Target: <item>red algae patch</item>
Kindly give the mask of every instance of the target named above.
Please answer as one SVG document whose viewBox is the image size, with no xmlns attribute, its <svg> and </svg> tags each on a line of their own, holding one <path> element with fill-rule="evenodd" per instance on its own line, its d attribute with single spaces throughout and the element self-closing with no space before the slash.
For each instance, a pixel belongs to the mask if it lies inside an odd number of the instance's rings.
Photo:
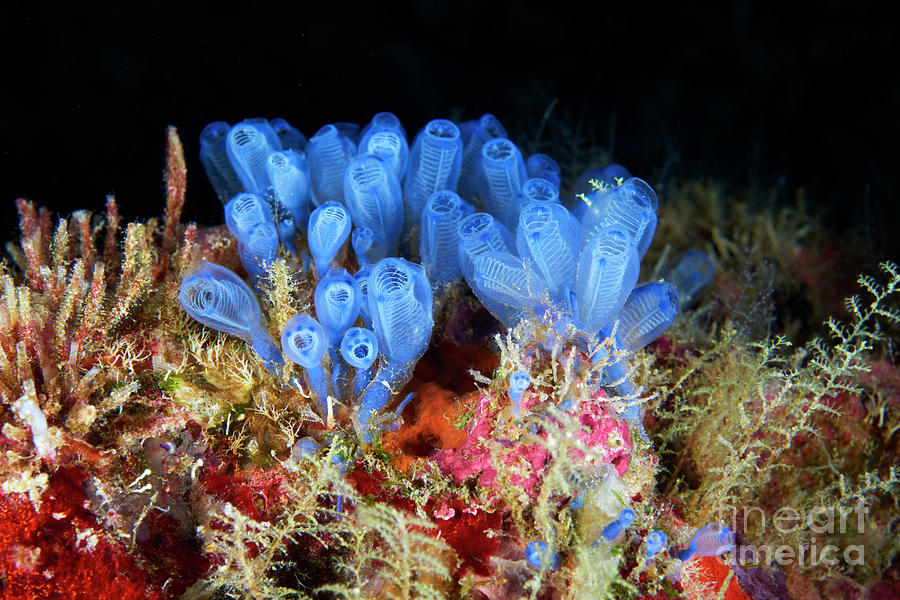
<svg viewBox="0 0 900 600">
<path fill-rule="evenodd" d="M 714 597 L 726 600 L 752 600 L 741 588 L 735 577 L 728 578 L 732 570 L 717 557 L 700 556 L 691 561 L 691 578 L 682 582 L 687 593 L 695 592 L 712 591 Z M 727 588 L 722 593 L 727 580 Z"/>
<path fill-rule="evenodd" d="M 84 473 L 76 469 L 62 468 L 53 476 L 37 510 L 24 494 L 0 495 L 0 569 L 4 574 L 4 583 L 0 597 L 4 600 L 118 600 L 161 599 L 167 597 L 153 582 L 151 576 L 140 568 L 125 546 L 109 539 L 88 508 L 88 500 L 82 488 Z M 176 578 L 188 577 L 192 582 L 201 574 L 199 570 L 192 573 L 178 573 Z"/>
<path fill-rule="evenodd" d="M 244 473 L 233 475 L 227 473 L 220 469 L 211 469 L 203 474 L 201 481 L 208 493 L 217 498 L 231 503 L 245 515 L 256 520 L 269 520 L 272 509 L 282 502 L 284 494 L 281 489 L 285 479 L 285 472 L 279 467 L 274 467 L 266 471 L 258 470 L 251 470 Z"/>
<path fill-rule="evenodd" d="M 478 575 L 487 576 L 491 575 L 494 569 L 489 560 L 497 551 L 499 544 L 498 537 L 488 537 L 488 531 L 500 530 L 503 519 L 499 512 L 489 512 L 468 508 L 460 499 L 441 504 L 433 521 L 438 526 L 441 536 L 457 553 L 461 561 L 458 571 L 458 576 L 470 569 Z M 447 518 L 442 518 L 450 514 L 451 510 L 453 514 Z"/>
</svg>

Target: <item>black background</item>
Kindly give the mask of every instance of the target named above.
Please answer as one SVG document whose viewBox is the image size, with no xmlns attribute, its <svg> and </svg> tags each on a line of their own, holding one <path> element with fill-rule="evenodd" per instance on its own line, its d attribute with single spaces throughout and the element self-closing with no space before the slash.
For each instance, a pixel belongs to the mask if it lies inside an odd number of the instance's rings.
<svg viewBox="0 0 900 600">
<path fill-rule="evenodd" d="M 59 211 L 102 207 L 107 193 L 114 193 L 127 218 L 161 214 L 165 125 L 177 125 L 185 145 L 190 173 L 185 218 L 211 225 L 223 217 L 196 157 L 198 132 L 210 121 L 283 116 L 309 136 L 324 123 L 339 121 L 367 122 L 376 111 L 390 110 L 399 115 L 411 135 L 430 118 L 457 115 L 470 119 L 490 110 L 512 130 L 527 129 L 557 97 L 556 114 L 580 117 L 587 133 L 608 149 L 614 121 L 613 157 L 652 183 L 664 169 L 678 178 L 713 178 L 738 187 L 780 190 L 774 198 L 787 202 L 802 185 L 811 205 L 826 208 L 833 237 L 849 235 L 870 246 L 871 258 L 900 258 L 896 238 L 900 130 L 896 19 L 882 5 L 841 2 L 792 3 L 724 2 L 715 5 L 634 3 L 578 8 L 557 1 L 527 7 L 516 2 L 370 2 L 364 9 L 344 3 L 248 2 L 236 9 L 224 4 L 134 4 L 30 6 L 4 15 L 0 117 L 0 197 L 4 239 L 15 235 L 13 200 L 20 195 Z"/>
</svg>

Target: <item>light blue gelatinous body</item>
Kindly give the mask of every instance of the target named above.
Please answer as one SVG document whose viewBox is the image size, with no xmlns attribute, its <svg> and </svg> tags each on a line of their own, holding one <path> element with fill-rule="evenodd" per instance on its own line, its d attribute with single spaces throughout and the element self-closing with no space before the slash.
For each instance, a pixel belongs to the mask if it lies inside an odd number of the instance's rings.
<svg viewBox="0 0 900 600">
<path fill-rule="evenodd" d="M 462 156 L 462 142 L 459 129 L 450 121 L 443 119 L 435 119 L 426 124 L 416 137 L 410 151 L 408 168 L 404 183 L 404 194 L 406 202 L 406 213 L 408 227 L 419 223 L 422 210 L 429 197 L 436 191 L 443 189 L 455 190 L 460 171 Z"/>
<path fill-rule="evenodd" d="M 473 277 L 467 280 L 478 298 L 491 313 L 508 328 L 515 326 L 526 314 L 540 304 L 546 287 L 538 274 L 527 269 L 522 259 L 510 253 L 489 251 L 476 257 L 473 264 Z"/>
<path fill-rule="evenodd" d="M 407 362 L 417 360 L 427 348 L 433 325 L 431 289 L 424 268 L 419 265 L 394 256 L 379 261 L 373 268 L 368 278 L 368 301 L 380 350 L 390 361 Z"/>
<path fill-rule="evenodd" d="M 360 140 L 361 130 L 359 124 L 350 122 L 335 122 L 333 124 L 339 134 L 351 141 L 354 147 L 354 153 Z"/>
<path fill-rule="evenodd" d="M 484 178 L 480 192 L 482 201 L 490 212 L 501 217 L 505 216 L 508 205 L 513 201 L 527 178 L 525 166 L 520 150 L 513 142 L 505 138 L 495 138 L 486 142 L 482 148 L 480 158 L 480 170 Z"/>
<path fill-rule="evenodd" d="M 347 373 L 346 365 L 337 358 L 338 347 L 345 331 L 353 325 L 359 313 L 362 300 L 362 295 L 355 279 L 342 267 L 331 270 L 319 280 L 314 293 L 314 303 L 318 320 L 322 325 L 326 333 L 330 347 L 330 355 L 332 359 L 332 378 L 333 388 L 338 399 L 342 399 L 345 389 L 345 380 Z"/>
<path fill-rule="evenodd" d="M 469 283 L 474 274 L 473 269 L 474 260 L 480 255 L 490 251 L 505 252 L 512 252 L 515 248 L 515 242 L 508 229 L 488 213 L 474 213 L 462 219 L 459 225 L 459 245 L 458 249 L 460 269 Z"/>
<path fill-rule="evenodd" d="M 195 320 L 206 326 L 228 334 L 237 336 L 250 343 L 253 348 L 263 359 L 267 367 L 271 370 L 283 361 L 280 351 L 260 325 L 260 309 L 253 293 L 243 280 L 227 268 L 205 261 L 184 275 L 180 288 L 179 300 L 186 312 Z"/>
<path fill-rule="evenodd" d="M 234 170 L 229 160 L 226 145 L 231 125 L 222 121 L 217 121 L 209 124 L 203 129 L 200 135 L 200 147 L 199 156 L 207 176 L 217 196 L 223 204 L 227 202 L 236 194 L 240 193 L 243 189 L 243 185 Z"/>
<path fill-rule="evenodd" d="M 324 329 L 320 323 L 307 314 L 301 314 L 293 317 L 286 323 L 281 336 L 281 343 L 284 354 L 292 361 L 302 366 L 306 371 L 309 384 L 323 408 L 323 413 L 327 408 L 328 384 L 322 364 L 322 359 L 328 347 L 327 337 Z"/>
<path fill-rule="evenodd" d="M 298 255 L 298 250 L 295 242 L 296 238 L 296 230 L 293 217 L 280 205 L 276 205 L 276 210 L 281 215 L 280 219 L 276 221 L 275 225 L 277 233 L 277 239 L 283 243 L 292 255 Z"/>
<path fill-rule="evenodd" d="M 368 291 L 368 278 L 371 272 L 371 265 L 363 265 L 354 275 L 360 290 L 362 301 L 360 311 L 360 316 L 366 328 L 372 328 L 371 314 L 369 310 Z"/>
<path fill-rule="evenodd" d="M 608 229 L 599 233 L 582 249 L 578 264 L 575 288 L 576 295 L 577 317 L 580 324 L 589 330 L 596 331 L 612 319 L 625 303 L 638 279 L 640 266 L 637 251 L 631 238 L 620 229 Z"/>
<path fill-rule="evenodd" d="M 323 327 L 316 319 L 305 313 L 291 318 L 285 325 L 281 337 L 283 353 L 294 362 L 308 369 L 320 366 L 323 357 L 328 347 L 327 336 Z"/>
<path fill-rule="evenodd" d="M 525 308 L 529 306 L 533 297 L 531 294 L 532 286 L 529 282 L 529 276 L 521 259 L 512 254 L 503 252 L 488 252 L 475 258 L 473 282 L 478 290 L 486 294 L 493 300 L 508 306 L 518 308 Z"/>
<path fill-rule="evenodd" d="M 591 180 L 596 181 L 598 185 L 607 188 L 612 188 L 617 187 L 631 177 L 631 173 L 624 166 L 615 163 L 602 167 L 589 169 L 580 174 L 572 188 L 571 193 L 574 200 L 579 194 L 588 195 L 596 189 Z"/>
<path fill-rule="evenodd" d="M 521 370 L 517 370 L 509 377 L 509 396 L 513 403 L 513 414 L 518 415 L 521 411 L 520 400 L 525 390 L 527 390 L 530 384 L 530 377 L 527 371 Z"/>
<path fill-rule="evenodd" d="M 645 181 L 637 178 L 630 178 L 618 187 L 596 196 L 582 219 L 582 243 L 585 244 L 600 231 L 612 227 L 620 228 L 632 238 L 638 251 L 639 256 L 643 257 L 649 247 L 656 229 L 658 201 L 657 195 Z"/>
<path fill-rule="evenodd" d="M 252 291 L 236 274 L 222 266 L 204 261 L 199 267 L 185 276 L 180 287 L 179 300 L 188 314 L 203 325 L 248 340 L 252 329 L 259 326 L 260 310 Z"/>
<path fill-rule="evenodd" d="M 280 142 L 280 139 L 269 121 L 265 118 L 259 117 L 245 119 L 242 123 L 253 125 L 259 129 L 265 137 L 269 146 L 274 150 L 279 150 L 283 149 Z"/>
<path fill-rule="evenodd" d="M 586 196 L 591 203 L 596 196 L 601 193 L 591 182 L 592 179 L 600 186 L 607 190 L 617 187 L 631 177 L 631 173 L 623 166 L 615 163 L 604 167 L 588 169 L 579 176 L 572 188 L 566 204 L 578 219 L 582 220 L 588 207 L 580 195 Z"/>
<path fill-rule="evenodd" d="M 690 541 L 688 548 L 677 552 L 677 558 L 684 562 L 697 555 L 702 556 L 717 556 L 732 550 L 734 546 L 734 534 L 729 528 L 717 523 L 711 523 L 696 532 Z"/>
<path fill-rule="evenodd" d="M 563 299 L 564 290 L 575 281 L 576 269 L 580 252 L 578 223 L 565 207 L 557 203 L 533 202 L 524 206 L 520 214 L 516 234 L 516 243 L 519 254 L 541 277 L 547 285 L 551 299 L 558 301 Z"/>
<path fill-rule="evenodd" d="M 358 397 L 371 380 L 371 368 L 378 354 L 378 348 L 376 336 L 371 330 L 352 326 L 344 335 L 340 347 L 342 357 L 347 363 L 356 369 L 354 388 L 355 395 Z"/>
<path fill-rule="evenodd" d="M 314 259 L 318 275 L 322 276 L 328 271 L 330 263 L 335 257 L 350 235 L 352 221 L 349 213 L 343 205 L 335 202 L 326 202 L 314 210 L 310 216 L 308 224 L 307 238 L 309 249 Z"/>
<path fill-rule="evenodd" d="M 253 277 L 255 282 L 264 275 L 269 264 L 276 258 L 279 235 L 273 223 L 260 223 L 253 227 L 247 236 L 244 242 L 239 243 L 239 254 L 242 264 L 247 272 Z"/>
<path fill-rule="evenodd" d="M 406 132 L 399 118 L 394 113 L 387 111 L 383 111 L 375 114 L 371 120 L 363 127 L 360 133 L 360 145 L 362 141 L 371 131 L 388 130 L 397 131 L 406 139 Z"/>
<path fill-rule="evenodd" d="M 308 222 L 310 193 L 311 193 L 308 164 L 304 152 L 291 149 L 273 152 L 267 157 L 266 169 L 270 185 L 276 202 L 291 215 L 295 227 L 301 227 Z"/>
<path fill-rule="evenodd" d="M 457 190 L 463 197 L 469 200 L 478 192 L 480 177 L 479 167 L 481 151 L 485 143 L 491 139 L 498 138 L 507 138 L 506 130 L 495 116 L 489 113 L 485 113 L 478 119 L 465 122 L 460 125 L 461 138 L 464 144 L 460 175 Z"/>
<path fill-rule="evenodd" d="M 715 276 L 715 264 L 709 255 L 699 250 L 692 249 L 684 252 L 673 260 L 662 272 L 662 278 L 672 283 L 677 288 L 682 308 L 689 308 L 712 283 Z"/>
<path fill-rule="evenodd" d="M 546 541 L 531 541 L 526 546 L 525 553 L 526 561 L 535 568 L 556 569 L 560 563 L 558 553 L 552 550 Z"/>
<path fill-rule="evenodd" d="M 635 352 L 644 347 L 659 336 L 670 326 L 680 309 L 680 302 L 678 294 L 674 286 L 667 282 L 659 283 L 655 282 L 638 286 L 634 288 L 616 317 L 618 321 L 617 337 L 621 343 L 620 347 L 630 352 Z"/>
<path fill-rule="evenodd" d="M 398 237 L 403 227 L 403 199 L 400 184 L 393 170 L 379 156 L 369 155 L 360 155 L 351 160 L 346 170 L 344 181 L 344 200 L 356 227 L 367 227 L 372 230 L 375 240 L 389 252 L 393 252 Z"/>
<path fill-rule="evenodd" d="M 378 261 L 386 256 L 386 250 L 381 244 L 376 241 L 373 231 L 369 228 L 364 226 L 354 228 L 351 234 L 351 245 L 361 267 Z"/>
<path fill-rule="evenodd" d="M 225 205 L 226 226 L 239 243 L 239 254 L 243 267 L 256 280 L 264 274 L 267 266 L 276 256 L 279 235 L 268 206 L 258 195 L 250 193 L 240 193 Z"/>
<path fill-rule="evenodd" d="M 529 178 L 539 178 L 547 180 L 555 186 L 558 190 L 561 184 L 561 170 L 560 166 L 555 159 L 548 155 L 543 153 L 536 153 L 529 156 L 526 160 L 526 173 Z"/>
<path fill-rule="evenodd" d="M 617 519 L 602 529 L 602 535 L 607 541 L 611 542 L 615 540 L 635 520 L 635 513 L 633 509 L 629 508 L 625 508 L 620 513 Z"/>
<path fill-rule="evenodd" d="M 331 202 L 343 203 L 344 183 L 344 176 L 348 165 L 356 152 L 356 145 L 351 139 L 340 133 L 338 128 L 334 123 L 323 127 L 310 139 L 306 147 L 306 154 L 309 165 L 312 188 L 315 200 L 320 204 Z"/>
<path fill-rule="evenodd" d="M 646 555 L 648 559 L 650 559 L 664 549 L 668 541 L 666 534 L 658 530 L 651 530 L 645 538 L 646 550 Z"/>
<path fill-rule="evenodd" d="M 298 130 L 292 126 L 283 118 L 270 119 L 270 125 L 278 137 L 283 150 L 293 150 L 299 152 L 303 152 L 308 142 L 307 138 Z"/>
<path fill-rule="evenodd" d="M 368 279 L 368 297 L 373 326 L 380 352 L 385 357 L 372 381 L 363 392 L 356 416 L 357 424 L 366 439 L 369 435 L 369 421 L 373 414 L 382 411 L 389 401 L 393 393 L 409 380 L 416 362 L 427 349 L 433 326 L 431 287 L 423 267 L 400 258 L 390 257 L 381 260 L 373 267 Z"/>
<path fill-rule="evenodd" d="M 340 343 L 345 331 L 352 326 L 358 315 L 362 300 L 362 295 L 356 280 L 343 268 L 331 270 L 319 280 L 314 293 L 314 303 L 318 319 L 325 331 L 330 345 L 335 346 Z"/>
<path fill-rule="evenodd" d="M 227 154 L 230 162 L 242 184 L 245 191 L 261 196 L 265 196 L 268 186 L 268 176 L 266 172 L 266 159 L 271 152 L 281 150 L 281 145 L 277 135 L 265 119 L 248 119 L 233 126 L 229 132 L 226 145 Z"/>
<path fill-rule="evenodd" d="M 505 215 L 504 222 L 507 226 L 513 228 L 517 227 L 520 213 L 523 207 L 528 204 L 533 202 L 554 203 L 559 203 L 559 191 L 551 182 L 545 179 L 537 178 L 529 178 L 525 182 L 519 192 L 507 207 Z"/>
<path fill-rule="evenodd" d="M 292 450 L 291 457 L 295 462 L 299 462 L 303 456 L 312 458 L 319 452 L 319 444 L 311 437 L 304 437 L 299 440 L 293 445 Z"/>
<path fill-rule="evenodd" d="M 520 296 L 520 301 L 511 305 L 496 298 L 497 292 L 510 282 L 488 281 L 488 289 L 482 289 L 479 285 L 479 275 L 475 265 L 482 256 L 490 253 L 494 255 L 490 262 L 483 263 L 482 268 L 494 267 L 493 271 L 504 271 L 508 279 L 517 279 L 521 281 L 528 281 L 528 276 L 520 259 L 512 254 L 514 242 L 508 230 L 488 213 L 474 213 L 460 222 L 459 231 L 459 257 L 461 270 L 467 282 L 484 306 L 508 328 L 514 326 L 525 314 L 525 307 L 519 306 L 526 296 L 530 299 L 534 286 L 526 285 Z M 485 280 L 485 273 L 481 272 L 480 280 Z M 496 286 L 498 290 L 490 289 Z"/>
<path fill-rule="evenodd" d="M 358 147 L 358 155 L 365 155 L 369 154 L 379 157 L 389 166 L 396 176 L 398 181 L 402 180 L 407 170 L 409 155 L 409 148 L 405 130 L 395 114 L 388 112 L 380 112 L 364 127 Z"/>
<path fill-rule="evenodd" d="M 473 214 L 474 208 L 456 193 L 450 190 L 439 190 L 430 197 L 422 213 L 420 239 L 420 256 L 432 285 L 438 285 L 459 279 L 462 275 L 459 264 L 459 225 L 463 218 Z"/>
<path fill-rule="evenodd" d="M 250 234 L 256 226 L 266 223 L 274 225 L 273 217 L 268 205 L 259 195 L 245 192 L 235 195 L 225 206 L 225 221 L 229 230 L 240 243 L 246 244 L 249 239 Z"/>
<path fill-rule="evenodd" d="M 377 339 L 374 333 L 368 329 L 356 327 L 351 327 L 345 333 L 341 342 L 341 353 L 345 361 L 352 366 L 356 368 L 365 369 L 371 367 L 377 357 L 378 351 Z"/>
</svg>

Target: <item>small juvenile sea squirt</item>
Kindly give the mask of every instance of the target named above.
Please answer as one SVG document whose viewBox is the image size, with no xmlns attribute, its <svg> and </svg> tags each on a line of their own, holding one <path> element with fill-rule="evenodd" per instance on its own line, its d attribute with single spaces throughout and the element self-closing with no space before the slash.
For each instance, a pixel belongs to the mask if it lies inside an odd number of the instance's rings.
<svg viewBox="0 0 900 600">
<path fill-rule="evenodd" d="M 687 308 L 694 304 L 702 294 L 713 282 L 715 275 L 715 265 L 711 257 L 704 252 L 695 249 L 691 249 L 684 252 L 662 271 L 662 278 L 672 283 L 678 291 L 681 308 Z"/>
<path fill-rule="evenodd" d="M 346 331 L 341 342 L 341 355 L 346 362 L 356 369 L 354 388 L 355 397 L 358 397 L 369 383 L 371 379 L 371 367 L 377 358 L 378 350 L 377 340 L 374 333 L 369 329 L 353 327 Z"/>
<path fill-rule="evenodd" d="M 513 414 L 518 415 L 522 412 L 520 402 L 523 394 L 530 384 L 530 376 L 525 370 L 517 370 L 509 377 L 509 396 L 513 403 Z"/>
<path fill-rule="evenodd" d="M 620 513 L 617 519 L 602 529 L 602 535 L 607 541 L 611 542 L 620 536 L 635 519 L 635 513 L 633 509 L 629 508 L 625 508 Z"/>
<path fill-rule="evenodd" d="M 688 547 L 678 552 L 676 557 L 684 563 L 695 556 L 717 556 L 732 550 L 734 546 L 734 534 L 729 528 L 717 523 L 711 523 L 697 531 L 691 539 Z"/>
<path fill-rule="evenodd" d="M 544 541 L 532 541 L 527 544 L 525 552 L 526 561 L 535 568 L 541 568 L 554 569 L 558 567 L 560 563 L 559 554 L 550 548 L 549 544 Z"/>
<path fill-rule="evenodd" d="M 664 549 L 668 539 L 665 533 L 658 530 L 654 530 L 649 532 L 645 539 L 647 558 L 650 559 Z"/>
</svg>

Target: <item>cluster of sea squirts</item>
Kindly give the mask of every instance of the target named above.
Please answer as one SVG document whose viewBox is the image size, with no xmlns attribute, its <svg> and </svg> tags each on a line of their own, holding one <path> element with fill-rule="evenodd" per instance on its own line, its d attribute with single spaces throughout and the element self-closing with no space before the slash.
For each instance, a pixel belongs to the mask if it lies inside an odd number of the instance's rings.
<svg viewBox="0 0 900 600">
<path fill-rule="evenodd" d="M 291 380 L 317 400 L 324 417 L 336 401 L 352 407 L 354 423 L 364 440 L 371 440 L 392 397 L 411 377 L 413 368 L 428 347 L 434 323 L 433 300 L 463 280 L 496 319 L 510 330 L 529 318 L 548 323 L 537 342 L 547 350 L 562 344 L 560 332 L 576 330 L 575 340 L 595 364 L 609 357 L 596 350 L 601 340 L 613 339 L 613 347 L 630 355 L 657 338 L 713 279 L 712 260 L 700 251 L 686 251 L 668 266 L 663 280 L 638 284 L 642 261 L 656 231 L 658 199 L 652 187 L 617 164 L 584 172 L 564 198 L 559 163 L 544 153 L 525 157 L 493 114 L 458 124 L 442 118 L 429 121 L 410 141 L 396 115 L 382 111 L 364 127 L 349 123 L 326 124 L 309 139 L 283 119 L 249 119 L 236 124 L 211 122 L 200 135 L 200 157 L 208 177 L 225 208 L 225 223 L 236 240 L 249 283 L 225 267 L 204 261 L 185 275 L 178 298 L 189 315 L 204 325 L 246 340 L 272 372 L 280 374 L 285 358 L 303 367 L 305 381 Z M 278 346 L 263 328 L 256 293 L 281 244 L 317 282 L 314 297 L 315 316 L 300 313 L 286 323 Z M 622 360 L 613 360 L 596 382 L 623 396 L 635 394 Z M 731 532 L 716 525 L 715 533 L 702 529 L 691 553 L 721 553 L 731 547 Z M 519 399 L 530 383 L 527 370 L 512 373 L 509 390 L 514 415 L 520 413 Z M 533 542 L 526 553 L 531 564 L 553 563 L 544 542 Z M 352 275 L 336 260 L 348 239 L 360 268 Z M 612 542 L 630 524 L 628 508 L 602 532 Z M 636 403 L 623 409 L 622 417 L 642 433 L 642 411 Z M 648 559 L 666 545 L 665 533 L 654 531 L 647 536 Z"/>
</svg>

